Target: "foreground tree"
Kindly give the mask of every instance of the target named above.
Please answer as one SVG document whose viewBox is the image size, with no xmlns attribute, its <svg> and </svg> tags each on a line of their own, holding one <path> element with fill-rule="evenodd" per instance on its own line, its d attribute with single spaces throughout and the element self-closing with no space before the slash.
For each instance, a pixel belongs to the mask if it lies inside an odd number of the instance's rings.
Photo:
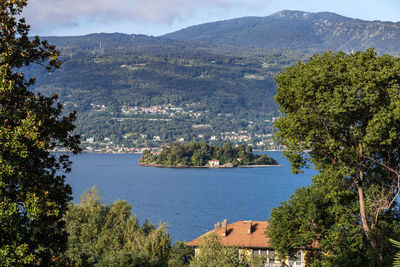
<svg viewBox="0 0 400 267">
<path fill-rule="evenodd" d="M 137 218 L 131 212 L 131 206 L 125 201 L 119 200 L 110 205 L 103 202 L 96 188 L 92 188 L 84 193 L 79 204 L 71 203 L 65 218 L 67 226 L 66 228 L 69 234 L 67 255 L 73 265 L 82 266 L 167 266 L 170 255 L 170 237 L 165 225 L 162 224 L 157 227 L 147 221 L 143 225 L 139 225 Z"/>
<path fill-rule="evenodd" d="M 272 247 L 281 255 L 293 257 L 299 248 L 306 250 L 306 262 L 308 266 L 377 266 L 374 256 L 359 224 L 360 219 L 357 195 L 352 192 L 344 181 L 341 173 L 332 168 L 312 178 L 312 185 L 300 188 L 292 195 L 289 201 L 285 201 L 278 207 L 273 209 L 270 214 L 268 232 Z M 383 266 L 388 266 L 392 261 L 395 250 L 390 246 L 388 241 L 389 237 L 399 236 L 398 219 L 399 213 L 395 211 L 390 215 L 381 219 L 381 234 L 377 238 L 386 249 L 382 261 Z"/>
<path fill-rule="evenodd" d="M 226 247 L 221 245 L 220 238 L 214 234 L 210 234 L 205 236 L 203 241 L 199 248 L 199 252 L 190 262 L 189 266 L 194 267 L 219 266 L 225 266 L 229 267 L 240 266 L 244 266 L 242 262 L 239 261 L 239 254 L 237 248 L 230 247 Z"/>
<path fill-rule="evenodd" d="M 172 245 L 171 249 L 170 258 L 169 256 L 168 266 L 175 267 L 181 267 L 189 265 L 190 260 L 194 257 L 194 248 L 192 247 L 186 246 L 185 242 L 179 241 L 178 241 Z"/>
<path fill-rule="evenodd" d="M 245 252 L 240 253 L 238 247 L 229 247 L 221 245 L 221 238 L 213 233 L 204 236 L 202 241 L 195 256 L 190 260 L 189 266 L 192 267 L 224 266 L 225 267 L 256 267 L 265 266 L 265 262 L 267 261 L 267 258 L 263 256 L 254 256 Z"/>
<path fill-rule="evenodd" d="M 61 64 L 57 59 L 59 52 L 45 41 L 40 41 L 37 37 L 29 40 L 28 35 L 29 27 L 25 23 L 24 19 L 17 19 L 26 5 L 26 0 L 1 0 L 0 6 L 0 161 L 0 265 L 16 265 L 29 264 L 56 265 L 66 245 L 67 239 L 62 218 L 71 199 L 71 188 L 65 184 L 65 177 L 61 174 L 70 170 L 70 162 L 67 155 L 53 154 L 49 151 L 57 146 L 62 146 L 77 154 L 79 150 L 79 137 L 71 135 L 74 125 L 75 114 L 71 114 L 67 117 L 61 117 L 62 106 L 57 101 L 57 96 L 47 97 L 33 93 L 27 89 L 34 83 L 34 79 L 26 79 L 19 69 L 34 63 L 40 64 L 50 71 Z"/>
<path fill-rule="evenodd" d="M 278 128 L 277 139 L 286 146 L 284 154 L 290 159 L 294 173 L 311 163 L 322 173 L 333 169 L 341 175 L 333 175 L 331 179 L 338 179 L 338 183 L 345 185 L 357 199 L 358 215 L 356 222 L 360 226 L 374 253 L 377 264 L 382 264 L 387 248 L 381 237 L 385 235 L 385 221 L 389 218 L 394 219 L 394 212 L 398 207 L 397 198 L 400 192 L 400 59 L 389 55 L 377 56 L 373 49 L 348 55 L 341 52 L 335 54 L 331 52 L 313 56 L 308 63 L 300 63 L 287 69 L 276 77 L 278 87 L 275 99 L 280 105 L 280 111 L 286 114 L 274 124 Z"/>
<path fill-rule="evenodd" d="M 397 252 L 394 258 L 393 265 L 395 267 L 399 267 L 400 265 L 400 251 L 398 252 Z M 400 242 L 392 239 L 389 239 L 389 240 L 396 248 L 400 248 Z"/>
</svg>

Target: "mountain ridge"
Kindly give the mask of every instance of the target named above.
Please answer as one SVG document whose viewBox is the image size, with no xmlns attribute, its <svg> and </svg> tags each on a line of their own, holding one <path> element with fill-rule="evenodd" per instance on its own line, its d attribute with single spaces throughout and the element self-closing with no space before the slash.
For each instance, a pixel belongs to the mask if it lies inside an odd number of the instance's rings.
<svg viewBox="0 0 400 267">
<path fill-rule="evenodd" d="M 204 43 L 264 48 L 268 49 L 305 50 L 313 52 L 322 52 L 328 50 L 351 52 L 359 50 L 364 50 L 370 47 L 375 47 L 378 53 L 399 54 L 398 44 L 400 40 L 400 22 L 370 21 L 355 19 L 328 12 L 320 12 L 316 13 L 297 11 L 284 10 L 265 17 L 245 17 L 196 25 L 174 32 L 163 35 L 160 37 L 183 41 L 198 41 Z"/>
<path fill-rule="evenodd" d="M 192 27 L 192 37 L 182 40 L 136 34 L 100 33 L 81 36 L 43 38 L 60 50 L 63 63 L 60 69 L 50 74 L 38 66 L 31 65 L 25 69 L 27 77 L 37 77 L 37 82 L 31 89 L 49 95 L 58 94 L 66 112 L 77 110 L 77 133 L 84 136 L 84 145 L 93 149 L 122 146 L 139 148 L 157 146 L 177 140 L 220 143 L 230 142 L 251 144 L 258 149 L 278 149 L 272 138 L 274 119 L 278 116 L 277 105 L 273 100 L 276 89 L 274 78 L 278 72 L 300 60 L 305 61 L 313 54 L 329 49 L 351 52 L 377 45 L 377 52 L 398 54 L 400 39 L 400 23 L 370 22 L 348 18 L 332 13 L 313 13 L 298 11 L 282 11 L 267 17 L 249 17 L 196 26 Z M 182 37 L 186 34 L 183 28 Z"/>
</svg>

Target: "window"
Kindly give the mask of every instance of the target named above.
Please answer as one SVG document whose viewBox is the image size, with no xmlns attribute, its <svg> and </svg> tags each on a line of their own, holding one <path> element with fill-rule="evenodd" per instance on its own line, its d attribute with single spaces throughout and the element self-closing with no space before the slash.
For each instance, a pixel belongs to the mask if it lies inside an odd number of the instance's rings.
<svg viewBox="0 0 400 267">
<path fill-rule="evenodd" d="M 275 251 L 271 250 L 272 251 L 267 251 L 268 259 L 270 263 L 274 263 L 275 261 Z"/>
<path fill-rule="evenodd" d="M 269 250 L 263 249 L 254 249 L 253 252 L 253 257 L 256 256 L 267 255 L 268 251 Z"/>
</svg>

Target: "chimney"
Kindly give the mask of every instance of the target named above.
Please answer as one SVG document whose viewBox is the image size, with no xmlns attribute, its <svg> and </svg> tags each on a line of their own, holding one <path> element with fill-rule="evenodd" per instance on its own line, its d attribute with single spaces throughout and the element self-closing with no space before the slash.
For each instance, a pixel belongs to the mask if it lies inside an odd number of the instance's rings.
<svg viewBox="0 0 400 267">
<path fill-rule="evenodd" d="M 218 221 L 215 225 L 215 231 L 216 231 L 221 227 L 219 222 Z"/>
<path fill-rule="evenodd" d="M 226 237 L 227 233 L 227 219 L 225 219 L 222 223 L 222 237 Z"/>
<path fill-rule="evenodd" d="M 251 229 L 252 231 L 251 227 L 252 229 L 252 222 L 250 219 L 248 222 L 248 229 L 247 233 L 250 234 L 251 234 Z"/>
</svg>

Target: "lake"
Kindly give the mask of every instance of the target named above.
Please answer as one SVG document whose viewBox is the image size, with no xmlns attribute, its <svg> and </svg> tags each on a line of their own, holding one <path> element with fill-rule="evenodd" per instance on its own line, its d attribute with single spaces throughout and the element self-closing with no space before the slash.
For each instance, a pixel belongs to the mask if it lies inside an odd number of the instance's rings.
<svg viewBox="0 0 400 267">
<path fill-rule="evenodd" d="M 267 153 L 277 160 L 282 166 L 255 168 L 221 168 L 217 169 L 199 168 L 186 168 L 182 169 L 143 167 L 138 166 L 139 154 L 103 154 L 85 153 L 71 157 L 73 163 L 72 172 L 67 175 L 67 182 L 72 186 L 74 202 L 79 202 L 79 198 L 85 190 L 96 184 L 104 199 L 108 204 L 118 199 L 126 200 L 133 206 L 133 212 L 142 223 L 147 218 L 153 223 L 166 222 L 173 242 L 177 240 L 191 240 L 212 229 L 215 223 L 227 219 L 229 223 L 240 220 L 268 220 L 271 208 L 276 207 L 283 201 L 288 200 L 291 195 L 297 188 L 311 184 L 311 176 L 317 173 L 313 170 L 306 170 L 304 174 L 294 175 L 290 173 L 290 165 L 287 160 L 282 158 L 282 153 L 273 151 Z"/>
</svg>

